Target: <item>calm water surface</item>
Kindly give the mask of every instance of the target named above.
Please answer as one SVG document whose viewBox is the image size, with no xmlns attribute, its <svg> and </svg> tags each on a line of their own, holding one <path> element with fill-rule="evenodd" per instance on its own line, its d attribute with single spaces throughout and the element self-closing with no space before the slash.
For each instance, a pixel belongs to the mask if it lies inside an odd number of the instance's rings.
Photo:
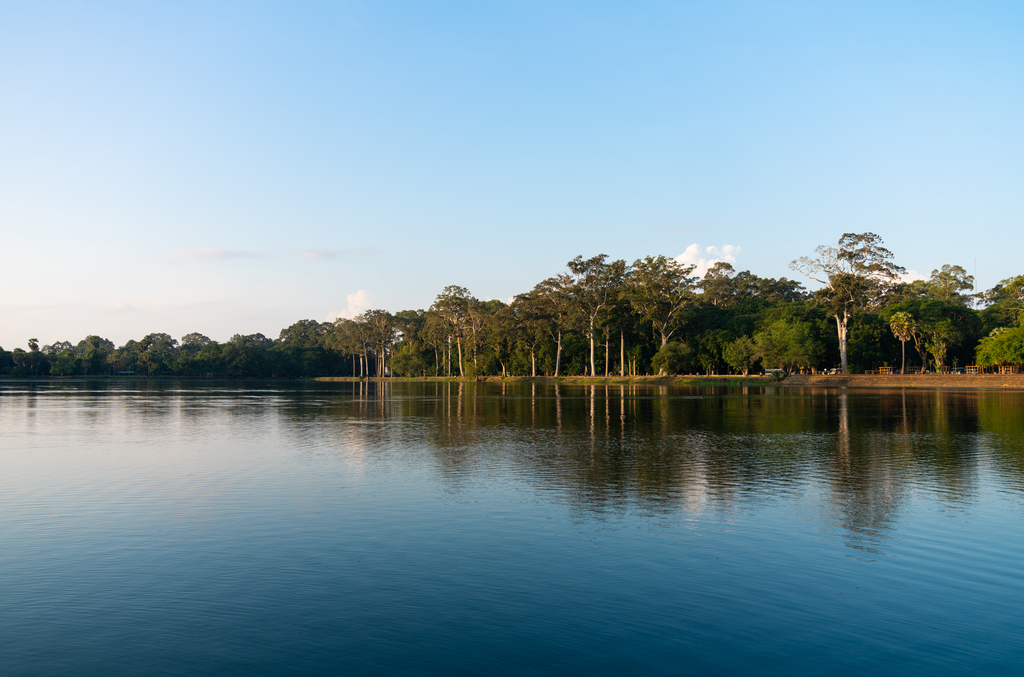
<svg viewBox="0 0 1024 677">
<path fill-rule="evenodd" d="M 40 383 L 0 382 L 0 671 L 3 675 L 396 674 L 980 674 L 1024 673 L 1024 393 L 737 389 L 472 384 Z"/>
</svg>

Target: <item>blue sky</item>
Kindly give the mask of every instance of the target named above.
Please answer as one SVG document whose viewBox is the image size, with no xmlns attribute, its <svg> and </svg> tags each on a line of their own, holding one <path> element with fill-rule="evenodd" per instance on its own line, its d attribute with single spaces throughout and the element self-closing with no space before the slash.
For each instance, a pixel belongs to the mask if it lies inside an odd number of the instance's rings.
<svg viewBox="0 0 1024 677">
<path fill-rule="evenodd" d="M 298 318 L 323 320 L 367 308 L 426 308 L 447 284 L 467 286 L 478 298 L 507 298 L 558 272 L 575 256 L 603 253 L 630 261 L 649 254 L 733 255 L 736 267 L 766 276 L 792 276 L 786 264 L 847 232 L 876 231 L 904 266 L 924 274 L 948 262 L 977 270 L 981 289 L 1024 271 L 1024 4 L 1017 2 L 463 2 L 147 3 L 125 2 L 0 2 L 0 345 L 9 350 L 36 336 L 43 344 L 97 333 L 120 343 L 154 331 L 203 333 L 217 340 L 258 331 L 271 336 Z"/>
</svg>

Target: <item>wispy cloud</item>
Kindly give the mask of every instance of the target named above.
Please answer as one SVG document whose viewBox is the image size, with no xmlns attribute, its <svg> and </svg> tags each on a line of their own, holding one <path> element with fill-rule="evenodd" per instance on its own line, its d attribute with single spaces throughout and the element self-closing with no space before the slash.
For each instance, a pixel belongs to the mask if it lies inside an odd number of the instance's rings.
<svg viewBox="0 0 1024 677">
<path fill-rule="evenodd" d="M 377 250 L 369 248 L 351 248 L 353 249 L 329 250 L 321 250 L 313 249 L 300 251 L 294 254 L 295 257 L 308 260 L 329 259 L 333 259 L 351 256 L 368 255 L 376 253 Z"/>
<path fill-rule="evenodd" d="M 213 260 L 246 258 L 256 258 L 260 256 L 258 253 L 246 251 L 204 247 L 192 248 L 194 249 L 177 250 L 170 253 L 169 258 L 176 260 Z"/>
<path fill-rule="evenodd" d="M 341 318 L 352 319 L 370 307 L 370 296 L 366 289 L 362 289 L 350 294 L 346 297 L 347 307 L 342 310 L 328 313 L 325 321 L 332 322 L 337 319 Z"/>
<path fill-rule="evenodd" d="M 305 250 L 293 254 L 297 258 L 311 260 L 336 258 L 338 256 L 338 252 L 334 251 L 316 250 Z"/>
<path fill-rule="evenodd" d="M 699 244 L 693 243 L 683 253 L 676 257 L 677 261 L 683 264 L 696 266 L 692 275 L 703 277 L 711 266 L 719 262 L 726 262 L 734 265 L 737 260 L 737 256 L 741 251 L 742 247 L 726 244 L 720 248 L 713 246 L 702 248 Z"/>
</svg>

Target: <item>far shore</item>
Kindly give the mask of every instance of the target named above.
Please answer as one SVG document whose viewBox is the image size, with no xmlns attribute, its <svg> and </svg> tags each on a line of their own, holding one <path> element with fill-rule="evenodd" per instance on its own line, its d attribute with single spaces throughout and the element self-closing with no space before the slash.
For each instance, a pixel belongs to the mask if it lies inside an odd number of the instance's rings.
<svg viewBox="0 0 1024 677">
<path fill-rule="evenodd" d="M 561 377 L 490 377 L 470 378 L 448 377 L 369 377 L 362 379 L 358 377 L 318 377 L 316 381 L 357 381 L 464 382 L 596 384 L 632 384 L 655 385 L 740 386 L 817 387 L 956 389 L 989 389 L 1024 388 L 1024 374 L 1008 375 L 985 374 L 981 375 L 919 374 L 893 375 L 802 375 L 790 376 L 779 382 L 767 376 L 715 375 L 708 376 L 696 375 L 621 377 L 620 376 L 598 377 L 569 376 Z"/>
<path fill-rule="evenodd" d="M 598 385 L 701 386 L 811 388 L 860 388 L 879 389 L 906 388 L 948 390 L 1024 389 L 1024 374 L 1000 375 L 929 374 L 875 375 L 856 374 L 852 375 L 796 375 L 777 381 L 768 376 L 714 375 L 628 376 L 589 377 L 579 376 L 502 377 L 498 376 L 476 377 L 326 377 L 304 378 L 232 377 L 189 377 L 170 375 L 117 375 L 0 377 L 0 382 L 14 383 L 39 382 L 123 381 L 133 380 L 210 382 L 225 381 L 262 381 L 273 380 L 290 381 L 351 382 L 492 383 Z"/>
<path fill-rule="evenodd" d="M 672 385 L 709 385 L 752 386 L 776 385 L 780 382 L 764 376 L 717 375 L 713 376 L 689 375 L 663 376 L 611 376 L 605 377 L 565 376 L 556 377 L 546 376 L 518 376 L 444 377 L 317 377 L 316 381 L 331 382 L 357 382 L 361 381 L 402 382 L 523 383 L 552 384 L 621 384 Z"/>
</svg>

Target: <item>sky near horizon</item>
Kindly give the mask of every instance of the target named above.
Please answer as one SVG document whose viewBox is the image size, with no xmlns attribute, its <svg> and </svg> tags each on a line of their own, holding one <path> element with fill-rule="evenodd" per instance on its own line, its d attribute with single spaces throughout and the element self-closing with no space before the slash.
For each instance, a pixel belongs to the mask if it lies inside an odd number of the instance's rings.
<svg viewBox="0 0 1024 677">
<path fill-rule="evenodd" d="M 762 276 L 795 277 L 787 263 L 849 232 L 876 232 L 903 266 L 924 275 L 948 262 L 978 272 L 979 290 L 1024 271 L 1024 5 L 1019 2 L 236 2 L 0 2 L 0 346 L 10 351 L 35 336 L 43 344 L 98 334 L 120 344 L 151 332 L 200 332 L 216 340 L 259 332 L 271 337 L 298 319 L 328 320 L 369 308 L 426 309 L 446 284 L 465 286 L 477 297 L 507 299 L 563 269 L 576 255 L 634 259 L 659 253 L 704 266 L 717 259 Z"/>
</svg>

